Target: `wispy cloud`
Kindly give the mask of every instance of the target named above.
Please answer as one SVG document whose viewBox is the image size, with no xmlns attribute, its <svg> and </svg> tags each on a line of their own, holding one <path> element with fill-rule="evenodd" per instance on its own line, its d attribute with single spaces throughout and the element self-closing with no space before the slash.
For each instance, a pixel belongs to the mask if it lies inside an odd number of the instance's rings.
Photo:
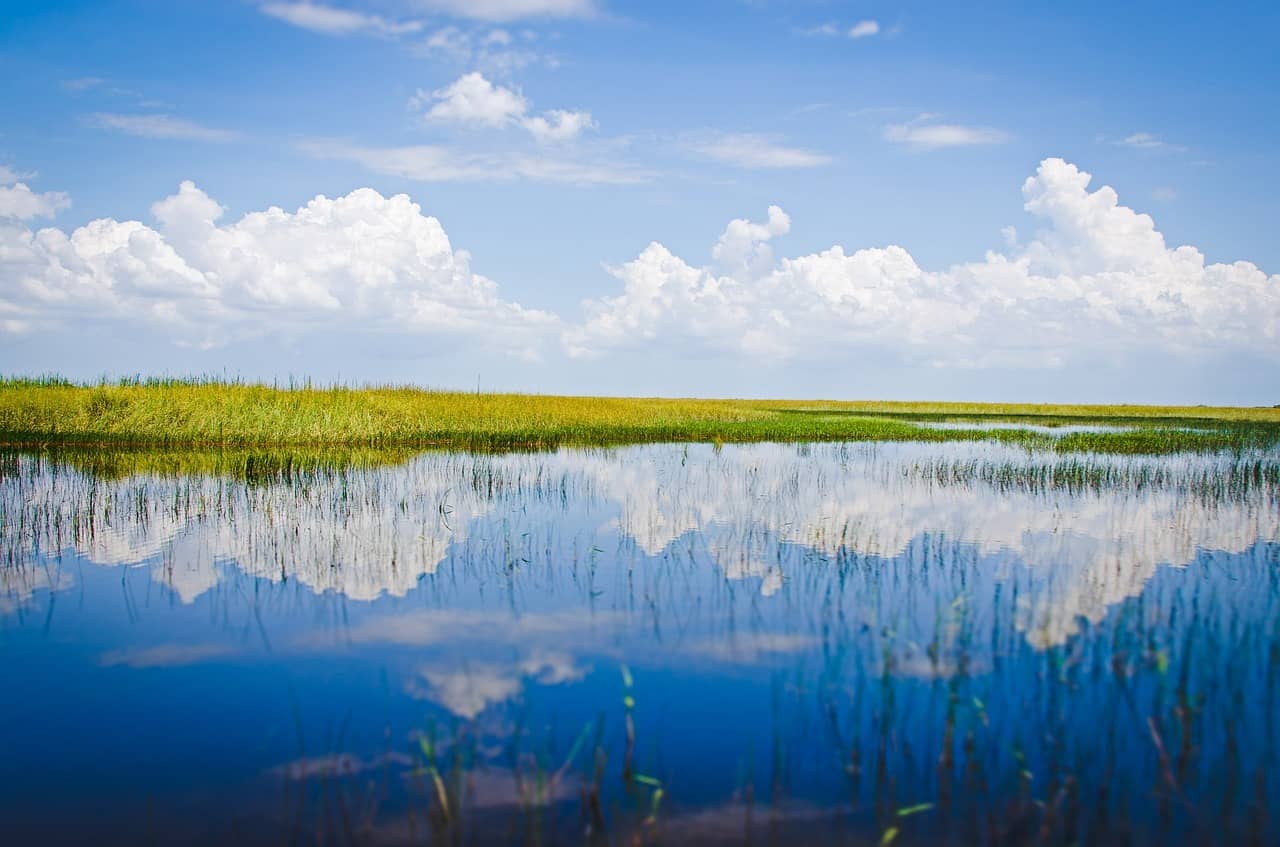
<svg viewBox="0 0 1280 847">
<path fill-rule="evenodd" d="M 881 32 L 881 25 L 874 19 L 863 19 L 846 28 L 831 22 L 797 30 L 802 35 L 814 37 L 836 37 L 842 35 L 854 40 L 875 36 Z"/>
<path fill-rule="evenodd" d="M 304 1 L 302 2 L 285 2 L 269 3 L 259 7 L 264 14 L 306 30 L 329 35 L 369 34 L 387 36 L 396 36 L 415 33 L 423 29 L 424 23 L 418 20 L 398 21 L 390 20 L 378 15 Z"/>
<path fill-rule="evenodd" d="M 880 32 L 880 26 L 877 21 L 868 19 L 860 21 L 853 25 L 848 32 L 848 36 L 853 39 L 859 39 L 869 37 L 876 35 Z"/>
<path fill-rule="evenodd" d="M 437 145 L 424 145 L 393 147 L 371 147 L 330 140 L 312 140 L 299 145 L 302 151 L 316 158 L 356 162 L 375 172 L 426 182 L 473 182 L 523 180 L 584 185 L 591 184 L 634 184 L 648 181 L 653 174 L 629 164 L 537 152 L 475 152 Z"/>
<path fill-rule="evenodd" d="M 540 37 L 531 29 L 521 30 L 518 35 L 501 28 L 480 27 L 473 29 L 464 29 L 449 24 L 432 32 L 416 46 L 416 52 L 426 58 L 449 60 L 468 69 L 479 69 L 505 75 L 530 65 L 540 64 L 556 68 L 559 64 L 558 57 L 533 47 Z"/>
<path fill-rule="evenodd" d="M 106 81 L 101 78 L 95 77 L 82 77 L 80 78 L 65 80 L 61 83 L 63 88 L 69 91 L 85 91 L 100 86 Z"/>
<path fill-rule="evenodd" d="M 418 5 L 427 9 L 456 17 L 490 21 L 506 21 L 536 18 L 582 18 L 594 16 L 598 11 L 598 4 L 593 0 L 419 0 Z"/>
<path fill-rule="evenodd" d="M 816 167 L 828 164 L 833 160 L 828 155 L 808 149 L 781 145 L 767 135 L 745 133 L 741 134 L 725 134 L 692 143 L 691 148 L 697 153 L 739 167 L 751 169 Z"/>
<path fill-rule="evenodd" d="M 135 669 L 142 669 L 185 666 L 230 657 L 237 651 L 229 645 L 217 644 L 167 644 L 148 648 L 132 650 L 119 650 L 103 653 L 98 662 L 105 667 L 125 666 Z"/>
<path fill-rule="evenodd" d="M 1181 145 L 1170 143 L 1153 134 L 1145 132 L 1139 132 L 1130 135 L 1116 142 L 1119 145 L 1142 150 L 1155 150 L 1159 149 L 1168 150 L 1184 151 L 1188 148 Z"/>
<path fill-rule="evenodd" d="M 840 28 L 830 22 L 810 27 L 797 29 L 797 32 L 802 35 L 814 37 L 833 37 L 840 34 Z"/>
<path fill-rule="evenodd" d="M 157 139 L 214 142 L 229 142 L 241 137 L 240 133 L 234 131 L 207 127 L 197 123 L 165 114 L 150 114 L 134 115 L 98 112 L 87 117 L 89 124 L 101 129 L 115 131 L 134 136 Z"/>
<path fill-rule="evenodd" d="M 906 123 L 892 124 L 885 127 L 884 136 L 886 140 L 924 150 L 971 146 L 999 144 L 1009 140 L 1009 134 L 996 128 L 936 122 L 936 116 L 926 114 Z"/>
</svg>

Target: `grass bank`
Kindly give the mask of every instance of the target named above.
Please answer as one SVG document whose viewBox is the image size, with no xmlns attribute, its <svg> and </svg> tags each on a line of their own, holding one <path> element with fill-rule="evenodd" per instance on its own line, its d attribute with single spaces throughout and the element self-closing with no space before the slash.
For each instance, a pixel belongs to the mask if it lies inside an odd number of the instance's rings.
<svg viewBox="0 0 1280 847">
<path fill-rule="evenodd" d="M 1152 453 L 1186 450 L 1268 447 L 1280 443 L 1280 409 L 1004 404 L 723 400 L 587 397 L 449 392 L 407 388 L 290 388 L 205 380 L 135 380 L 87 385 L 47 378 L 0 380 L 0 443 L 12 446 L 97 445 L 172 447 L 280 447 L 303 446 L 386 447 L 454 446 L 481 449 L 617 444 L 666 441 L 953 440 L 987 438 L 1072 451 Z M 928 429 L 919 423 L 947 421 L 980 425 L 1000 420 L 1055 426 L 1083 422 L 1123 424 L 1125 432 L 1089 432 L 1058 436 L 1026 430 Z"/>
</svg>

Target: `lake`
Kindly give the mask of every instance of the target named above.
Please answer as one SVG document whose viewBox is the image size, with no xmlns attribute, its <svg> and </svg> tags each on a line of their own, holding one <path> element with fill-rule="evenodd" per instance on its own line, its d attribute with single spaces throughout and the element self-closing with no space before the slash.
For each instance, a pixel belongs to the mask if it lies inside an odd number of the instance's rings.
<svg viewBox="0 0 1280 847">
<path fill-rule="evenodd" d="M 981 441 L 933 443 L 677 444 L 496 454 L 453 452 L 329 455 L 16 452 L 0 456 L 0 780 L 5 843 L 678 844 L 1277 843 L 1280 824 L 1280 453 L 1269 451 L 1133 456 L 1064 453 Z"/>
</svg>

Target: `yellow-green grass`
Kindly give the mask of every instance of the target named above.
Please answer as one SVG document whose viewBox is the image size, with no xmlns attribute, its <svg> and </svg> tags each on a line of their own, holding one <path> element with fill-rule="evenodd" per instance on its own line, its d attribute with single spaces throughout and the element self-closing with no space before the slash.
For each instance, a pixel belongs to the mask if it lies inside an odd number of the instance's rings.
<svg viewBox="0 0 1280 847">
<path fill-rule="evenodd" d="M 138 380 L 82 385 L 55 378 L 0 380 L 0 443 L 12 446 L 55 445 L 135 445 L 181 447 L 276 447 L 301 446 L 392 447 L 454 446 L 491 449 L 667 441 L 946 440 L 988 438 L 1074 450 L 1141 452 L 1269 446 L 1280 442 L 1280 408 L 1262 408 L 874 402 L 583 397 L 438 391 L 404 387 L 277 387 L 236 382 L 199 380 Z M 1054 438 L 1022 430 L 933 430 L 916 426 L 911 420 L 1012 420 L 1052 424 L 1086 421 L 1132 424 L 1133 432 L 1077 434 Z"/>
</svg>

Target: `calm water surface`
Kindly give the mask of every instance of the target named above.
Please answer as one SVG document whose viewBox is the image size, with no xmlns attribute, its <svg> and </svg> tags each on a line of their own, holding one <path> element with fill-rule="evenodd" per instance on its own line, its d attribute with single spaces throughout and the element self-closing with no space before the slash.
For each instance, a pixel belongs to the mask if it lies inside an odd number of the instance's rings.
<svg viewBox="0 0 1280 847">
<path fill-rule="evenodd" d="M 131 456 L 108 462 L 13 454 L 0 458 L 0 841 L 7 843 L 848 843 L 1278 843 L 1280 825 L 1280 455 L 1065 456 L 985 443 L 669 446 L 493 456 L 443 452 L 340 469 L 189 473 Z"/>
</svg>

